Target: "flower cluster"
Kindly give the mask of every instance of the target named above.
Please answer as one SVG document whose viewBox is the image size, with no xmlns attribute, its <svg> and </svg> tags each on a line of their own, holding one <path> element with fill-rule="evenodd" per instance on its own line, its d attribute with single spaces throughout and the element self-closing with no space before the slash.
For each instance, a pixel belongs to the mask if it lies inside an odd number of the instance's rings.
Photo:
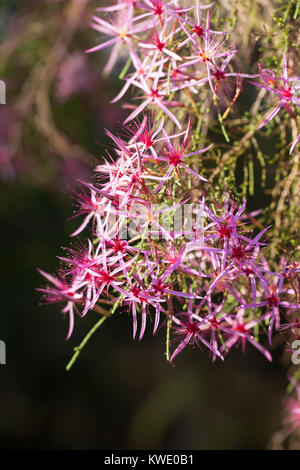
<svg viewBox="0 0 300 470">
<path fill-rule="evenodd" d="M 179 0 L 119 0 L 112 6 L 98 8 L 99 15 L 93 16 L 92 27 L 108 39 L 86 52 L 93 52 L 113 47 L 103 73 L 109 75 L 120 57 L 129 58 L 121 75 L 125 83 L 112 102 L 118 101 L 131 89 L 137 91 L 135 98 L 143 101 L 135 107 L 124 122 L 129 122 L 138 116 L 145 108 L 150 107 L 167 115 L 177 127 L 181 129 L 181 122 L 174 112 L 175 108 L 182 108 L 187 99 L 193 103 L 193 95 L 198 95 L 200 89 L 208 85 L 211 92 L 211 101 L 231 102 L 224 114 L 225 118 L 241 91 L 241 79 L 259 77 L 262 83 L 250 81 L 248 82 L 267 91 L 275 97 L 275 107 L 260 124 L 258 129 L 262 128 L 284 108 L 291 118 L 296 119 L 295 108 L 300 107 L 300 99 L 298 95 L 300 87 L 300 78 L 288 74 L 287 56 L 283 51 L 283 68 L 282 77 L 276 75 L 275 71 L 266 69 L 259 65 L 259 73 L 253 75 L 234 70 L 231 64 L 238 49 L 227 45 L 227 31 L 217 31 L 211 28 L 210 11 L 211 4 L 203 5 L 197 0 L 195 5 L 181 6 Z M 291 144 L 290 153 L 292 153 L 299 141 L 300 133 Z M 182 90 L 188 95 L 182 96 L 177 93 Z"/>
<path fill-rule="evenodd" d="M 294 313 L 299 309 L 299 287 L 292 267 L 283 259 L 277 272 L 273 272 L 263 253 L 269 226 L 255 233 L 247 221 L 245 200 L 239 205 L 227 196 L 220 202 L 210 195 L 201 154 L 210 155 L 212 144 L 200 145 L 200 139 L 194 140 L 193 129 L 195 118 L 202 119 L 194 99 L 205 87 L 210 99 L 203 104 L 215 103 L 227 96 L 231 101 L 220 121 L 228 115 L 241 89 L 241 79 L 259 77 L 262 82 L 249 82 L 276 96 L 275 108 L 259 127 L 264 127 L 283 108 L 294 118 L 295 109 L 299 106 L 297 77 L 288 77 L 287 58 L 283 53 L 283 77 L 279 77 L 272 71 L 259 66 L 259 73 L 254 75 L 237 72 L 232 66 L 237 49 L 227 44 L 227 32 L 212 29 L 210 5 L 180 5 L 179 0 L 119 0 L 113 5 L 101 7 L 93 18 L 92 27 L 105 37 L 87 53 L 112 48 L 103 74 L 109 75 L 121 56 L 128 60 L 120 76 L 125 83 L 113 101 L 118 101 L 130 90 L 136 90 L 135 98 L 143 101 L 136 106 L 126 105 L 132 110 L 123 124 L 122 134 L 116 136 L 107 130 L 112 149 L 96 168 L 94 182 L 81 182 L 81 189 L 76 197 L 79 225 L 72 237 L 88 231 L 88 239 L 67 250 L 58 278 L 41 271 L 52 286 L 41 289 L 49 302 L 64 302 L 63 313 L 69 316 L 68 338 L 72 335 L 75 315 L 82 318 L 90 311 L 95 310 L 105 319 L 115 313 L 127 311 L 131 315 L 133 336 L 142 339 L 149 323 L 154 335 L 164 326 L 167 340 L 167 359 L 172 361 L 186 346 L 196 344 L 207 349 L 213 360 L 222 359 L 235 345 L 244 349 L 249 342 L 271 362 L 271 355 L 264 343 L 271 344 L 273 332 L 295 327 Z M 193 115 L 186 106 L 187 99 L 196 110 Z M 293 142 L 291 151 L 295 149 L 299 136 Z M 145 114 L 150 107 L 152 115 Z"/>
<path fill-rule="evenodd" d="M 230 63 L 237 50 L 226 46 L 226 32 L 212 30 L 210 26 L 210 14 L 208 8 L 212 5 L 203 5 L 197 0 L 196 6 L 181 8 L 177 0 L 166 1 L 160 0 L 143 0 L 139 2 L 128 1 L 124 15 L 124 2 L 120 0 L 117 4 L 111 7 L 103 7 L 98 9 L 99 13 L 106 15 L 105 19 L 98 16 L 93 17 L 92 27 L 112 39 L 102 42 L 86 52 L 92 52 L 113 46 L 109 59 L 103 73 L 109 74 L 115 65 L 120 54 L 124 53 L 128 57 L 132 67 L 129 74 L 124 78 L 125 84 L 112 102 L 118 101 L 132 87 L 139 91 L 137 98 L 143 100 L 127 118 L 125 122 L 129 122 L 150 105 L 161 110 L 181 129 L 181 124 L 170 108 L 182 107 L 182 103 L 173 98 L 176 91 L 187 88 L 194 93 L 198 93 L 199 88 L 208 83 L 214 96 L 216 97 L 221 83 L 232 89 L 232 78 L 238 80 L 242 77 L 253 77 L 253 75 L 233 72 L 229 70 Z M 203 23 L 202 14 L 203 9 L 206 13 L 206 18 Z"/>
<path fill-rule="evenodd" d="M 240 345 L 244 349 L 248 341 L 271 361 L 271 355 L 260 342 L 261 336 L 268 331 L 269 343 L 274 329 L 280 330 L 282 312 L 288 314 L 299 307 L 299 303 L 291 302 L 294 293 L 284 262 L 279 273 L 272 272 L 262 252 L 268 227 L 253 235 L 244 213 L 246 201 L 239 207 L 227 198 L 222 205 L 210 204 L 201 193 L 204 177 L 195 169 L 200 154 L 209 151 L 210 147 L 193 152 L 189 151 L 191 126 L 177 134 L 168 135 L 164 128 L 164 121 L 158 122 L 145 116 L 142 122 L 136 121 L 124 128 L 124 137 L 107 132 L 111 138 L 114 155 L 108 155 L 104 162 L 96 167 L 96 180 L 92 183 L 82 182 L 82 190 L 77 196 L 78 211 L 76 215 L 82 219 L 78 229 L 71 235 L 75 236 L 89 228 L 89 240 L 67 250 L 67 255 L 61 259 L 63 265 L 57 278 L 41 272 L 53 286 L 41 289 L 49 302 L 65 302 L 62 312 L 69 315 L 68 339 L 73 331 L 75 312 L 81 318 L 93 309 L 109 317 L 109 312 L 103 307 L 116 304 L 131 314 L 133 325 L 133 337 L 143 338 L 147 323 L 152 323 L 153 334 L 163 325 L 172 336 L 170 361 L 188 344 L 204 345 L 209 351 L 213 360 L 224 357 L 233 346 Z M 199 195 L 191 199 L 190 187 L 198 188 Z"/>
</svg>

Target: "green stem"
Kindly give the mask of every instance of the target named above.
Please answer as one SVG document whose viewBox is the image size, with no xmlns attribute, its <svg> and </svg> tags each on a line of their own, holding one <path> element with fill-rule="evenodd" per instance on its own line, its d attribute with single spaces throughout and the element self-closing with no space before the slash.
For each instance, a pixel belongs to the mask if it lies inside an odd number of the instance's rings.
<svg viewBox="0 0 300 470">
<path fill-rule="evenodd" d="M 82 341 L 78 346 L 74 348 L 74 353 L 71 359 L 67 365 L 66 368 L 67 372 L 68 370 L 69 372 L 73 365 L 76 361 L 82 350 L 94 334 L 100 327 L 108 317 L 108 316 L 103 316 L 92 328 L 87 334 Z M 111 316 L 114 314 L 121 301 L 122 296 L 120 296 L 117 301 L 114 305 L 111 311 L 109 316 Z"/>
<path fill-rule="evenodd" d="M 294 14 L 293 19 L 296 20 L 300 9 L 300 0 L 297 1 L 299 2 L 297 2 Z"/>
<path fill-rule="evenodd" d="M 123 79 L 125 76 L 131 64 L 131 58 L 129 57 L 121 72 L 119 76 L 119 79 Z"/>
<path fill-rule="evenodd" d="M 170 360 L 170 331 L 172 322 L 172 318 L 169 318 L 167 322 L 167 327 L 166 344 L 166 358 L 169 363 Z"/>
<path fill-rule="evenodd" d="M 218 113 L 218 119 L 220 123 L 222 132 L 227 143 L 230 143 L 230 140 L 224 125 L 223 122 L 222 118 L 219 112 Z"/>
<path fill-rule="evenodd" d="M 87 343 L 95 332 L 99 329 L 102 324 L 103 324 L 107 317 L 103 316 L 93 327 L 84 338 L 80 345 L 74 348 L 74 353 L 71 359 L 67 365 L 66 369 L 68 372 L 76 361 L 82 350 Z"/>
<path fill-rule="evenodd" d="M 254 165 L 252 155 L 250 155 L 249 162 L 248 161 L 249 177 L 249 194 L 252 196 L 254 196 Z"/>
</svg>

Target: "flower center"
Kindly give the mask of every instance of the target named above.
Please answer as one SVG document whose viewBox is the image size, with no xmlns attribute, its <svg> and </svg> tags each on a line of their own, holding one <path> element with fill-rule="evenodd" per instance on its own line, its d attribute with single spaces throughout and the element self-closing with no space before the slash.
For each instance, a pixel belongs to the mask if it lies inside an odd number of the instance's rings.
<svg viewBox="0 0 300 470">
<path fill-rule="evenodd" d="M 182 152 L 174 150 L 170 153 L 169 153 L 168 157 L 170 165 L 172 165 L 176 167 L 181 163 L 182 159 Z"/>
<path fill-rule="evenodd" d="M 164 49 L 165 45 L 165 43 L 164 43 L 159 40 L 156 41 L 156 46 L 157 48 L 160 52 Z"/>
<path fill-rule="evenodd" d="M 209 61 L 209 58 L 204 49 L 202 49 L 202 50 L 199 55 L 200 55 L 201 58 L 203 62 Z"/>
<path fill-rule="evenodd" d="M 218 69 L 213 73 L 213 75 L 219 82 L 221 79 L 225 79 L 225 73 L 222 71 Z"/>
<path fill-rule="evenodd" d="M 282 99 L 283 98 L 287 100 L 290 100 L 292 96 L 292 94 L 290 90 L 291 89 L 282 89 L 281 92 Z"/>
<path fill-rule="evenodd" d="M 242 261 L 247 259 L 250 255 L 251 254 L 246 251 L 246 247 L 242 246 L 243 245 L 239 245 L 235 247 L 232 247 L 232 251 L 231 258 L 233 258 L 239 262 L 237 263 L 241 263 Z"/>
<path fill-rule="evenodd" d="M 120 30 L 119 32 L 119 36 L 122 40 L 123 39 L 127 38 L 128 34 L 126 30 Z"/>
<path fill-rule="evenodd" d="M 232 233 L 232 228 L 228 226 L 228 225 L 224 223 L 225 224 L 220 224 L 219 228 L 217 230 L 219 234 L 220 238 L 230 238 Z"/>
<path fill-rule="evenodd" d="M 234 329 L 239 332 L 242 333 L 246 333 L 247 329 L 246 331 L 246 328 L 244 324 L 237 324 Z"/>
<path fill-rule="evenodd" d="M 151 91 L 150 95 L 152 98 L 154 100 L 159 98 L 159 93 L 157 89 L 151 89 Z"/>
<path fill-rule="evenodd" d="M 204 35 L 204 28 L 200 25 L 194 25 L 194 28 L 193 26 L 192 30 L 198 37 L 203 37 Z"/>
<path fill-rule="evenodd" d="M 277 307 L 279 302 L 279 297 L 277 297 L 273 294 L 267 299 L 268 303 L 268 304 L 270 308 L 274 306 L 275 307 Z"/>
</svg>

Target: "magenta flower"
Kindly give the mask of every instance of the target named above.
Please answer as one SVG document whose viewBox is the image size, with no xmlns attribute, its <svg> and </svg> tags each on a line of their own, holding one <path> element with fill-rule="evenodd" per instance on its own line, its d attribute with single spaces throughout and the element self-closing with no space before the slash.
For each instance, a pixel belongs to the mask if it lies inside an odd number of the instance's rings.
<svg viewBox="0 0 300 470">
<path fill-rule="evenodd" d="M 183 89 L 187 87 L 192 87 L 196 89 L 200 86 L 201 87 L 211 80 L 211 84 L 214 89 L 214 94 L 218 94 L 218 90 L 221 89 L 226 96 L 231 96 L 234 90 L 240 82 L 240 78 L 254 78 L 260 76 L 257 74 L 248 74 L 236 72 L 230 72 L 226 70 L 230 62 L 234 56 L 235 52 L 227 56 L 221 65 L 217 64 L 217 61 L 208 62 L 208 66 L 210 70 L 210 77 L 208 76 L 202 78 L 198 80 L 192 76 L 190 78 L 184 77 L 183 83 L 179 83 L 178 85 L 172 86 L 171 90 L 174 91 Z M 236 82 L 232 79 L 235 78 Z M 172 83 L 175 81 L 173 79 Z"/>
<path fill-rule="evenodd" d="M 167 18 L 180 19 L 181 15 L 186 12 L 192 9 L 193 7 L 182 8 L 174 7 L 170 4 L 178 2 L 171 2 L 160 0 L 141 0 L 141 2 L 138 2 L 138 6 L 143 9 L 149 12 L 147 15 L 148 16 L 154 17 L 154 19 L 158 19 L 163 26 L 163 17 Z"/>
<path fill-rule="evenodd" d="M 135 35 L 142 31 L 151 27 L 151 23 L 147 22 L 139 23 L 135 25 L 142 17 L 142 16 L 133 17 L 133 6 L 129 7 L 123 12 L 117 11 L 115 17 L 108 22 L 97 16 L 92 16 L 93 22 L 91 26 L 96 30 L 105 35 L 112 38 L 86 51 L 88 53 L 94 52 L 113 46 L 113 48 L 109 59 L 103 71 L 104 75 L 109 75 L 117 60 L 118 59 L 119 51 L 122 45 L 126 45 L 130 50 L 132 47 L 132 40 Z"/>
<path fill-rule="evenodd" d="M 147 106 L 152 105 L 156 106 L 162 110 L 176 125 L 181 130 L 181 125 L 175 115 L 169 110 L 170 102 L 165 101 L 168 94 L 168 90 L 164 87 L 163 89 L 159 84 L 159 79 L 165 76 L 163 69 L 163 63 L 162 61 L 158 64 L 154 64 L 159 67 L 155 72 L 153 71 L 154 78 L 150 79 L 146 79 L 141 75 L 138 80 L 133 80 L 132 83 L 134 86 L 143 91 L 146 94 L 139 98 L 144 98 L 144 101 L 128 116 L 124 122 L 125 124 L 132 120 L 142 112 Z"/>
<path fill-rule="evenodd" d="M 158 159 L 158 155 L 156 151 L 156 148 L 165 142 L 165 136 L 163 132 L 164 122 L 163 117 L 159 124 L 156 122 L 156 116 L 152 117 L 151 119 L 145 115 L 141 123 L 138 119 L 132 120 L 129 124 L 124 126 L 126 134 L 130 139 L 127 145 L 127 148 L 132 149 L 136 149 L 136 145 L 138 145 L 143 156 L 143 161 L 145 162 L 153 158 Z M 181 132 L 168 136 L 169 140 L 176 139 L 181 136 L 186 134 L 186 130 Z M 146 152 L 151 151 L 151 156 Z"/>
<path fill-rule="evenodd" d="M 135 72 L 125 78 L 125 82 L 126 82 L 120 91 L 117 95 L 111 102 L 114 103 L 121 99 L 125 94 L 131 86 L 136 86 L 134 82 L 138 81 L 142 76 L 146 81 L 148 78 L 153 79 L 155 76 L 155 72 L 151 70 L 151 64 L 152 60 L 150 55 L 145 57 L 144 57 L 142 61 L 133 49 L 130 52 L 130 56 L 132 60 L 133 65 L 135 69 Z M 165 63 L 169 59 L 163 59 L 162 62 Z"/>
<path fill-rule="evenodd" d="M 128 290 L 124 294 L 123 303 L 128 304 L 130 308 L 132 313 L 133 323 L 133 338 L 135 338 L 137 332 L 138 322 L 138 314 L 140 309 L 141 317 L 141 321 L 139 339 L 140 341 L 142 339 L 146 328 L 147 317 L 149 314 L 149 307 L 150 305 L 155 308 L 156 312 L 158 312 L 160 308 L 159 304 L 165 302 L 165 299 L 159 296 L 151 295 L 143 282 L 139 277 L 135 275 L 133 279 L 125 272 L 126 277 L 128 286 Z"/>
<path fill-rule="evenodd" d="M 154 51 L 152 58 L 152 63 L 155 64 L 158 59 L 164 54 L 170 57 L 176 61 L 182 61 L 182 58 L 177 54 L 167 48 L 168 43 L 173 37 L 176 32 L 172 31 L 168 34 L 166 34 L 166 30 L 168 25 L 167 21 L 158 33 L 157 29 L 154 23 L 153 26 L 153 32 L 148 35 L 147 41 L 140 41 L 138 44 L 139 47 L 147 49 L 149 51 Z"/>
<path fill-rule="evenodd" d="M 283 269 L 281 273 L 277 274 L 273 273 L 268 266 L 266 260 L 264 260 L 261 270 L 265 272 L 263 276 L 260 272 L 259 276 L 259 280 L 263 288 L 260 294 L 264 298 L 260 302 L 259 298 L 254 304 L 245 305 L 246 308 L 260 308 L 265 307 L 270 317 L 268 338 L 269 336 L 269 343 L 271 344 L 273 328 L 280 329 L 281 318 L 280 317 L 280 309 L 284 308 L 290 310 L 300 309 L 300 302 L 292 303 L 286 300 L 292 292 L 283 284 L 286 278 L 285 267 Z M 256 274 L 258 271 L 256 268 Z"/>
<path fill-rule="evenodd" d="M 224 359 L 218 348 L 217 342 L 213 340 L 209 341 L 205 338 L 207 331 L 214 323 L 213 318 L 207 327 L 205 327 L 201 318 L 192 311 L 196 308 L 190 299 L 188 310 L 187 312 L 182 312 L 176 316 L 172 317 L 173 324 L 172 327 L 176 336 L 180 342 L 179 344 L 173 352 L 170 358 L 171 363 L 179 353 L 188 345 L 197 345 L 199 348 L 202 344 L 207 347 L 213 355 L 214 358 L 218 357 L 223 360 Z M 183 318 L 182 320 L 178 318 L 178 316 Z"/>
<path fill-rule="evenodd" d="M 260 77 L 263 83 L 249 82 L 256 86 L 265 89 L 274 95 L 275 106 L 273 110 L 260 125 L 258 129 L 263 127 L 277 115 L 281 108 L 284 108 L 291 116 L 295 116 L 291 106 L 293 104 L 298 107 L 300 107 L 300 99 L 298 95 L 298 91 L 300 87 L 299 77 L 288 77 L 287 62 L 285 53 L 283 51 L 283 72 L 282 77 L 279 77 L 272 71 L 264 69 L 259 65 Z"/>
<path fill-rule="evenodd" d="M 177 298 L 196 298 L 197 296 L 191 293 L 187 293 L 178 291 L 176 291 L 170 288 L 170 287 L 171 286 L 164 283 L 165 276 L 160 277 L 162 278 L 157 278 L 153 277 L 151 284 L 151 289 L 155 294 L 157 296 L 163 296 L 167 297 L 166 294 L 171 294 Z M 153 334 L 155 334 L 157 330 L 159 323 L 160 319 L 160 315 L 161 309 L 159 304 L 157 304 L 156 311 L 155 323 L 154 324 Z"/>
<path fill-rule="evenodd" d="M 224 50 L 224 45 L 226 33 L 224 32 L 216 38 L 211 39 L 210 24 L 210 16 L 208 11 L 205 32 L 205 36 L 204 45 L 200 44 L 187 30 L 185 30 L 191 41 L 194 53 L 195 54 L 187 58 L 191 60 L 189 60 L 182 65 L 179 66 L 179 68 L 184 68 L 201 63 L 199 64 L 204 64 L 207 74 L 207 78 L 209 82 L 211 90 L 215 95 L 212 79 L 211 67 L 215 62 L 215 60 L 224 57 L 231 56 L 238 51 L 234 50 Z"/>
<path fill-rule="evenodd" d="M 185 133 L 183 141 L 181 142 L 178 140 L 171 142 L 171 140 L 163 128 L 163 133 L 165 137 L 165 146 L 160 153 L 160 156 L 158 156 L 158 161 L 166 162 L 168 166 L 168 170 L 165 174 L 164 179 L 157 187 L 154 192 L 153 195 L 160 191 L 160 190 L 165 183 L 170 177 L 170 176 L 173 171 L 178 175 L 178 171 L 180 167 L 184 168 L 184 169 L 195 177 L 203 181 L 208 181 L 203 177 L 201 176 L 189 167 L 183 163 L 184 159 L 188 157 L 201 154 L 205 152 L 211 148 L 213 144 L 203 149 L 190 153 L 185 153 L 189 145 L 189 138 L 191 127 L 190 120 Z"/>
<path fill-rule="evenodd" d="M 53 276 L 39 269 L 38 268 L 39 273 L 47 279 L 54 287 L 38 288 L 37 290 L 45 294 L 45 298 L 47 303 L 55 303 L 66 302 L 66 306 L 62 310 L 62 314 L 69 314 L 69 327 L 67 336 L 66 340 L 70 338 L 72 334 L 74 326 L 74 311 L 79 314 L 78 306 L 82 304 L 83 300 L 83 294 L 79 292 L 80 285 L 76 279 L 76 278 L 69 283 L 63 275 L 59 278 Z"/>
<path fill-rule="evenodd" d="M 256 341 L 251 333 L 251 331 L 256 325 L 265 320 L 268 319 L 268 315 L 260 317 L 259 319 L 255 319 L 251 321 L 244 321 L 244 310 L 240 309 L 234 318 L 226 315 L 226 320 L 229 326 L 223 330 L 227 333 L 229 337 L 222 346 L 220 350 L 222 352 L 228 352 L 232 347 L 236 345 L 241 344 L 243 352 L 245 352 L 246 344 L 248 342 L 264 355 L 268 361 L 272 362 L 272 357 L 268 350 L 264 348 L 261 344 Z"/>
<path fill-rule="evenodd" d="M 86 215 L 84 219 L 80 226 L 71 234 L 72 238 L 76 236 L 83 231 L 91 220 L 93 219 L 99 224 L 101 224 L 101 220 L 100 216 L 103 215 L 106 209 L 106 201 L 102 198 L 99 197 L 93 189 L 90 190 L 90 195 L 84 191 L 76 193 L 76 197 L 78 209 L 77 213 L 71 218 L 82 216 L 82 215 Z"/>
<path fill-rule="evenodd" d="M 144 115 L 143 121 L 135 120 L 130 122 L 129 125 L 125 125 L 124 127 L 130 139 L 128 143 L 128 147 L 132 146 L 135 148 L 137 143 L 141 145 L 141 152 L 143 153 L 150 149 L 153 156 L 157 159 L 157 154 L 155 150 L 155 144 L 163 140 L 163 138 L 156 138 L 161 133 L 164 123 L 163 118 L 158 126 L 158 128 L 154 118 L 152 121 Z"/>
<path fill-rule="evenodd" d="M 180 45 L 181 48 L 190 42 L 190 35 L 187 30 L 187 25 L 189 25 L 191 29 L 191 36 L 196 37 L 200 39 L 205 39 L 207 30 L 205 25 L 202 24 L 202 17 L 201 10 L 210 8 L 214 4 L 210 4 L 201 6 L 199 0 L 197 0 L 196 5 L 196 22 L 188 17 L 185 17 L 184 20 L 181 20 L 182 27 L 186 33 L 188 37 Z M 210 29 L 209 33 L 220 34 L 224 35 L 224 32 L 215 31 Z"/>
</svg>

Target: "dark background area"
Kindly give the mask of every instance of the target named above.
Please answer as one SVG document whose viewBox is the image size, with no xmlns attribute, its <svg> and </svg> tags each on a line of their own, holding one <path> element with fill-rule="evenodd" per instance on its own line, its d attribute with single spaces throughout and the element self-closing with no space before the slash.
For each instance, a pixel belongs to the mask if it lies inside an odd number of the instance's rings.
<svg viewBox="0 0 300 470">
<path fill-rule="evenodd" d="M 44 283 L 37 271 L 37 267 L 53 273 L 58 265 L 57 255 L 62 255 L 61 246 L 69 246 L 69 235 L 77 222 L 69 219 L 72 214 L 72 189 L 76 188 L 77 178 L 89 175 L 106 142 L 104 127 L 116 130 L 124 112 L 108 103 L 116 87 L 112 78 L 105 82 L 100 76 L 101 65 L 99 56 L 88 56 L 82 74 L 88 69 L 93 77 L 86 86 L 78 87 L 65 99 L 57 99 L 58 71 L 50 87 L 50 98 L 55 124 L 71 140 L 90 154 L 90 158 L 60 158 L 35 130 L 33 122 L 26 119 L 22 153 L 19 149 L 11 157 L 13 172 L 8 178 L 6 172 L 0 182 L 1 295 L 0 338 L 7 344 L 7 365 L 0 365 L 0 448 L 6 449 L 262 449 L 266 447 L 273 433 L 279 429 L 281 420 L 281 401 L 286 388 L 285 369 L 280 360 L 281 350 L 275 351 L 273 364 L 269 365 L 263 356 L 249 346 L 245 355 L 233 350 L 224 363 L 212 364 L 207 354 L 196 349 L 187 350 L 177 358 L 173 367 L 165 361 L 165 338 L 162 329 L 154 338 L 149 330 L 141 343 L 131 339 L 131 320 L 126 312 L 111 319 L 94 336 L 71 371 L 67 373 L 64 368 L 72 354 L 72 350 L 98 318 L 96 313 L 89 313 L 85 319 L 77 319 L 73 336 L 66 342 L 67 323 L 63 319 L 58 305 L 41 305 L 41 295 L 34 290 Z M 25 30 L 30 23 L 41 27 L 32 42 L 23 42 L 0 68 L 0 78 L 6 81 L 8 89 L 7 105 L 0 108 L 0 122 L 2 130 L 2 149 L 8 141 L 7 116 L 15 113 L 13 106 L 31 69 L 44 59 L 51 42 L 52 25 L 47 32 L 47 22 L 54 23 L 68 2 L 8 1 L 2 0 L 0 10 L 0 39 L 5 42 L 9 33 L 13 39 L 21 23 Z M 74 35 L 68 54 L 81 53 L 96 42 L 95 34 L 88 29 L 88 17 L 99 2 L 88 2 L 86 17 Z"/>
</svg>

